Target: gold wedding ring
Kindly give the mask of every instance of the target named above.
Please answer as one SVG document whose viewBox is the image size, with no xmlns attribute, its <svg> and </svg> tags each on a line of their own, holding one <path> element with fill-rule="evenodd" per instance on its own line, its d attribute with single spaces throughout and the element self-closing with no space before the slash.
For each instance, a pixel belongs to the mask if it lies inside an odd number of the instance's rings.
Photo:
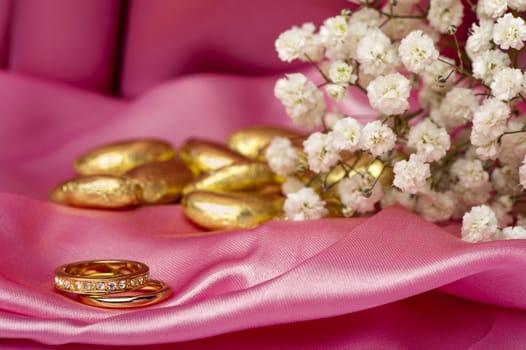
<svg viewBox="0 0 526 350">
<path fill-rule="evenodd" d="M 172 293 L 172 289 L 162 281 L 149 280 L 146 284 L 136 290 L 103 295 L 78 295 L 78 299 L 84 304 L 97 307 L 108 308 L 133 308 L 142 307 L 158 303 L 170 297 Z"/>
<path fill-rule="evenodd" d="M 72 263 L 58 267 L 55 271 L 55 287 L 59 290 L 70 293 L 88 295 L 102 295 L 122 292 L 137 289 L 147 285 L 149 268 L 144 264 L 136 261 L 118 260 L 94 260 L 92 261 L 84 261 Z"/>
</svg>

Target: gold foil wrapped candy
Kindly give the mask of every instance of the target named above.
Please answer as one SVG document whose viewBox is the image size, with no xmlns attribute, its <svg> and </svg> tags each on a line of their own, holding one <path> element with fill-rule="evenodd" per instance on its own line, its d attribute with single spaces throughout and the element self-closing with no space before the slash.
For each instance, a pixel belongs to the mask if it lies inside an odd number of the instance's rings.
<svg viewBox="0 0 526 350">
<path fill-rule="evenodd" d="M 196 175 L 218 169 L 237 162 L 246 161 L 247 158 L 223 145 L 218 143 L 206 140 L 191 138 L 181 145 L 179 153 L 181 159 Z"/>
<path fill-rule="evenodd" d="M 157 204 L 177 202 L 180 199 L 184 186 L 192 180 L 193 176 L 192 172 L 179 160 L 169 160 L 171 161 L 146 163 L 129 171 L 125 174 L 126 177 L 140 186 L 142 190 L 141 204 Z"/>
<path fill-rule="evenodd" d="M 209 174 L 202 175 L 196 178 L 183 189 L 183 195 L 186 195 L 193 191 L 202 190 L 218 192 L 253 191 L 258 189 L 264 186 L 276 183 L 274 174 L 268 165 L 262 162 L 242 162 L 221 168 Z"/>
<path fill-rule="evenodd" d="M 155 161 L 165 161 L 174 158 L 176 153 L 172 145 L 164 141 L 155 139 L 135 139 L 102 145 L 88 151 L 75 159 L 73 165 L 78 174 L 83 175 L 103 174 L 120 175 L 131 169 L 144 164 Z"/>
<path fill-rule="evenodd" d="M 271 126 L 255 126 L 239 129 L 230 135 L 227 140 L 228 147 L 237 152 L 249 158 L 262 160 L 263 156 L 262 153 L 264 149 L 272 140 L 275 137 L 296 138 L 302 136 L 297 132 L 286 128 Z"/>
<path fill-rule="evenodd" d="M 51 200 L 57 203 L 81 207 L 109 209 L 116 209 L 130 207 L 139 204 L 141 196 L 141 188 L 135 183 L 121 177 L 110 175 L 91 175 L 66 181 L 58 185 L 52 192 L 50 196 Z"/>
<path fill-rule="evenodd" d="M 205 191 L 195 191 L 185 196 L 183 200 L 183 209 L 186 216 L 191 220 L 201 226 L 212 230 L 233 229 L 249 229 L 254 227 L 277 216 L 281 213 L 283 204 L 283 197 L 274 195 L 255 195 L 240 193 L 221 193 Z"/>
</svg>

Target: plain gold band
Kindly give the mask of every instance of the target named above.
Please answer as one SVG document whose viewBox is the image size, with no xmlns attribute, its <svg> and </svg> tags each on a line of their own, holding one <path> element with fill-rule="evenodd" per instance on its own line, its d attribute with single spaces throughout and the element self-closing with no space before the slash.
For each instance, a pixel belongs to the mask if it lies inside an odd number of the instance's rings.
<svg viewBox="0 0 526 350">
<path fill-rule="evenodd" d="M 68 264 L 58 267 L 55 271 L 55 287 L 59 290 L 69 293 L 91 295 L 100 295 L 114 293 L 118 293 L 139 288 L 147 284 L 149 269 L 147 265 L 136 261 L 120 260 L 93 260 L 91 261 L 81 261 Z"/>
<path fill-rule="evenodd" d="M 158 303 L 166 299 L 172 295 L 172 289 L 162 281 L 149 280 L 147 283 L 140 288 L 130 291 L 112 294 L 100 295 L 78 295 L 79 301 L 87 305 L 98 307 L 119 309 L 126 308 L 133 308 L 142 307 Z"/>
</svg>

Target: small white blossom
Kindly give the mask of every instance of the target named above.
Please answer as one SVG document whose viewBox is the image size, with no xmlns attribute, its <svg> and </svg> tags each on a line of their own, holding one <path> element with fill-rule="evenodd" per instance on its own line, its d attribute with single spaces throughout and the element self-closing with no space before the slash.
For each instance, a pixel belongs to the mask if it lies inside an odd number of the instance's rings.
<svg viewBox="0 0 526 350">
<path fill-rule="evenodd" d="M 380 30 L 376 29 L 371 31 L 361 39 L 358 45 L 356 54 L 357 58 L 364 70 L 365 74 L 378 75 L 382 75 L 392 72 L 398 63 L 398 59 L 396 51 L 389 38 Z"/>
<path fill-rule="evenodd" d="M 430 25 L 441 33 L 448 33 L 448 29 L 453 26 L 457 27 L 461 24 L 463 16 L 463 6 L 461 1 L 455 0 L 431 0 L 429 12 L 427 18 L 429 21 Z"/>
<path fill-rule="evenodd" d="M 326 56 L 331 59 L 344 59 L 348 56 L 349 46 L 349 26 L 345 17 L 343 16 L 337 16 L 326 19 L 320 29 L 319 33 L 320 39 L 326 49 Z"/>
<path fill-rule="evenodd" d="M 311 129 L 322 124 L 322 117 L 326 108 L 326 104 L 322 92 L 317 88 L 315 84 L 310 81 L 301 73 L 287 74 L 286 77 L 278 80 L 275 86 L 274 91 L 275 96 L 282 102 L 286 109 L 287 113 L 295 124 L 299 126 Z"/>
<path fill-rule="evenodd" d="M 478 107 L 478 103 L 472 89 L 456 87 L 447 93 L 441 102 L 439 109 L 438 114 L 432 115 L 434 121 L 449 130 L 452 130 L 472 120 L 474 112 Z M 437 120 L 435 120 L 437 116 L 441 117 Z"/>
<path fill-rule="evenodd" d="M 331 63 L 329 70 L 329 77 L 333 83 L 338 84 L 354 84 L 357 79 L 357 75 L 353 71 L 353 67 L 346 63 L 342 61 L 335 61 Z"/>
<path fill-rule="evenodd" d="M 511 112 L 509 105 L 501 101 L 494 98 L 491 98 L 484 101 L 484 102 L 474 113 L 472 130 L 470 138 L 472 144 L 476 146 L 481 146 L 485 145 L 489 142 L 495 140 L 502 135 L 506 127 L 506 122 Z"/>
<path fill-rule="evenodd" d="M 327 213 L 327 209 L 325 207 L 326 204 L 312 188 L 306 187 L 294 193 L 288 194 L 284 204 L 284 210 L 286 215 L 289 220 L 297 221 L 317 219 L 324 217 Z"/>
<path fill-rule="evenodd" d="M 424 162 L 424 157 L 414 154 L 412 154 L 408 161 L 403 160 L 396 162 L 393 169 L 394 175 L 393 185 L 397 187 L 404 192 L 415 194 L 426 188 L 426 180 L 431 176 L 430 165 Z"/>
<path fill-rule="evenodd" d="M 275 47 L 279 57 L 282 61 L 289 62 L 295 59 L 299 59 L 303 61 L 311 60 L 314 61 L 319 61 L 323 56 L 323 51 L 318 38 L 314 33 L 316 27 L 311 23 L 305 23 L 301 28 L 294 26 L 290 29 L 280 34 L 275 43 Z"/>
<path fill-rule="evenodd" d="M 481 21 L 479 25 L 473 24 L 471 28 L 471 32 L 467 39 L 466 46 L 465 46 L 468 56 L 473 60 L 482 53 L 491 49 L 491 41 L 493 38 L 493 21 Z"/>
<path fill-rule="evenodd" d="M 507 8 L 507 0 L 479 0 L 477 6 L 477 17 L 482 18 L 487 17 L 495 19 L 501 16 L 506 12 Z"/>
<path fill-rule="evenodd" d="M 515 167 L 511 167 L 508 165 L 503 165 L 494 169 L 491 175 L 491 181 L 496 191 L 502 194 L 506 194 L 513 195 L 518 194 L 521 190 L 519 183 L 519 178 L 518 169 Z"/>
<path fill-rule="evenodd" d="M 404 113 L 409 107 L 408 99 L 410 94 L 410 84 L 409 80 L 399 73 L 393 73 L 384 76 L 380 76 L 370 82 L 367 88 L 367 94 L 369 102 L 373 108 L 386 115 L 394 115 Z"/>
<path fill-rule="evenodd" d="M 498 157 L 499 160 L 502 164 L 510 166 L 512 168 L 518 169 L 526 153 L 526 133 L 520 132 L 523 128 L 525 121 L 524 117 L 519 119 L 509 121 L 504 132 L 515 132 L 514 134 L 508 135 L 504 135 L 501 139 L 501 145 Z"/>
<path fill-rule="evenodd" d="M 340 159 L 339 155 L 339 151 L 334 145 L 332 133 L 325 134 L 318 132 L 314 132 L 303 143 L 305 153 L 307 154 L 309 169 L 316 173 L 325 172 L 329 171 L 332 166 Z"/>
<path fill-rule="evenodd" d="M 394 148 L 396 141 L 396 135 L 389 126 L 385 125 L 380 121 L 374 121 L 368 123 L 363 127 L 360 140 L 360 147 L 364 150 L 368 151 L 374 156 L 381 156 L 390 151 Z"/>
<path fill-rule="evenodd" d="M 477 157 L 482 160 L 495 160 L 497 157 L 500 149 L 499 144 L 497 140 L 492 140 L 494 141 L 491 141 L 486 144 L 481 144 L 476 147 L 475 152 Z M 476 137 L 473 138 L 476 139 Z"/>
<path fill-rule="evenodd" d="M 339 110 L 337 109 L 327 113 L 324 118 L 324 123 L 327 128 L 331 130 L 334 129 L 334 126 L 337 121 L 344 118 L 346 116 Z"/>
<path fill-rule="evenodd" d="M 343 60 L 349 58 L 357 59 L 357 48 L 362 38 L 372 30 L 374 30 L 378 28 L 382 21 L 379 13 L 373 9 L 362 7 L 361 9 L 353 13 L 348 23 L 348 37 L 346 41 L 346 47 L 345 56 L 341 55 L 337 58 L 332 56 L 329 52 L 326 56 L 334 60 L 339 59 Z"/>
<path fill-rule="evenodd" d="M 270 167 L 277 175 L 286 176 L 294 173 L 297 169 L 299 158 L 297 150 L 293 147 L 291 142 L 288 138 L 280 137 L 274 137 L 269 145 L 265 150 L 265 157 Z"/>
<path fill-rule="evenodd" d="M 439 54 L 438 50 L 435 47 L 433 40 L 427 35 L 420 30 L 412 32 L 401 41 L 398 51 L 400 58 L 407 69 L 412 72 L 416 73 L 420 73 L 424 72 L 425 68 L 433 63 L 438 58 Z"/>
<path fill-rule="evenodd" d="M 498 19 L 497 23 L 494 25 L 493 32 L 493 40 L 501 49 L 506 50 L 510 48 L 510 47 L 518 50 L 522 48 L 525 44 L 522 42 L 526 40 L 526 25 L 523 19 L 519 17 L 515 17 L 509 13 Z"/>
<path fill-rule="evenodd" d="M 503 238 L 508 240 L 513 239 L 526 239 L 526 228 L 519 226 L 513 226 L 515 227 L 508 226 L 510 227 L 506 227 L 502 230 L 502 234 Z"/>
<path fill-rule="evenodd" d="M 325 86 L 325 91 L 329 97 L 333 99 L 337 102 L 342 102 L 346 94 L 346 86 L 341 84 L 328 84 L 326 85 Z"/>
<path fill-rule="evenodd" d="M 522 164 L 519 168 L 519 178 L 522 188 L 526 189 L 526 156 L 525 156 L 522 162 Z"/>
<path fill-rule="evenodd" d="M 417 154 L 424 157 L 425 161 L 429 162 L 436 161 L 445 156 L 450 146 L 451 142 L 449 134 L 445 129 L 437 126 L 429 119 L 425 119 L 413 127 L 411 127 L 408 136 L 408 146 L 416 148 Z"/>
<path fill-rule="evenodd" d="M 491 209 L 491 208 L 485 205 L 483 205 L 474 207 L 467 213 L 463 215 L 462 227 L 461 231 L 463 240 L 469 242 L 476 242 L 491 241 L 492 236 L 496 234 L 498 229 L 497 224 L 497 219 L 495 214 Z"/>
<path fill-rule="evenodd" d="M 483 82 L 489 85 L 492 82 L 494 74 L 504 68 L 509 66 L 511 62 L 508 55 L 503 52 L 499 50 L 488 50 L 476 55 L 473 59 L 473 75 L 475 78 L 483 80 Z"/>
<path fill-rule="evenodd" d="M 375 209 L 375 205 L 383 196 L 383 191 L 380 184 L 375 184 L 375 178 L 368 172 L 362 175 L 356 174 L 349 178 L 344 178 L 339 182 L 337 187 L 338 193 L 343 204 L 347 209 L 351 211 L 351 216 L 354 212 L 361 213 L 366 213 Z"/>
<path fill-rule="evenodd" d="M 359 148 L 359 144 L 361 135 L 362 125 L 352 117 L 347 117 L 337 121 L 334 125 L 333 132 L 334 144 L 337 149 L 342 150 L 353 151 Z"/>
<path fill-rule="evenodd" d="M 460 201 L 468 207 L 479 205 L 486 203 L 490 199 L 493 188 L 490 182 L 487 181 L 478 186 L 467 186 L 463 183 L 458 183 L 453 185 L 452 189 L 455 194 Z"/>
<path fill-rule="evenodd" d="M 488 172 L 484 170 L 482 161 L 478 159 L 474 159 L 458 158 L 452 165 L 449 172 L 451 177 L 456 181 L 462 186 L 466 188 L 470 187 L 473 188 L 479 187 L 483 185 L 489 180 L 489 176 Z"/>
<path fill-rule="evenodd" d="M 390 188 L 384 195 L 380 203 L 382 208 L 386 208 L 393 205 L 401 205 L 408 209 L 412 211 L 415 209 L 416 203 L 416 197 L 408 193 L 399 190 L 395 188 Z"/>
<path fill-rule="evenodd" d="M 449 192 L 441 192 L 427 191 L 424 193 L 418 194 L 418 199 L 416 203 L 416 209 L 417 213 L 427 220 L 433 222 L 440 222 L 448 220 L 451 218 L 455 210 L 455 197 Z"/>
<path fill-rule="evenodd" d="M 526 11 L 526 0 L 508 0 L 508 6 L 512 9 L 519 11 Z"/>
<path fill-rule="evenodd" d="M 496 197 L 495 197 L 493 201 L 490 206 L 496 215 L 499 227 L 504 227 L 512 224 L 514 220 L 510 213 L 512 211 L 514 204 L 514 200 L 511 196 L 507 195 L 501 195 Z"/>
<path fill-rule="evenodd" d="M 500 100 L 507 101 L 511 100 L 521 92 L 523 88 L 523 83 L 524 77 L 520 69 L 510 68 L 503 68 L 495 73 L 491 85 L 491 89 L 492 95 Z"/>
</svg>

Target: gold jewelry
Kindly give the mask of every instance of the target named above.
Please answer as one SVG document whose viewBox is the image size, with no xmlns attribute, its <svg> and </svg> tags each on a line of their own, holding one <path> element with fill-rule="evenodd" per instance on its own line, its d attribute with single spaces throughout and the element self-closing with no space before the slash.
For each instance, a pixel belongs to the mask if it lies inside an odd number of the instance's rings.
<svg viewBox="0 0 526 350">
<path fill-rule="evenodd" d="M 149 280 L 146 284 L 139 288 L 132 291 L 103 295 L 78 295 L 79 301 L 87 305 L 105 308 L 131 308 L 142 307 L 158 303 L 168 298 L 172 293 L 172 289 L 162 281 Z"/>
<path fill-rule="evenodd" d="M 144 264 L 136 261 L 118 260 L 94 260 L 92 261 L 84 261 L 72 263 L 58 267 L 55 271 L 55 287 L 62 291 L 77 294 L 97 295 L 122 292 L 139 288 L 147 284 L 149 268 Z"/>
</svg>

